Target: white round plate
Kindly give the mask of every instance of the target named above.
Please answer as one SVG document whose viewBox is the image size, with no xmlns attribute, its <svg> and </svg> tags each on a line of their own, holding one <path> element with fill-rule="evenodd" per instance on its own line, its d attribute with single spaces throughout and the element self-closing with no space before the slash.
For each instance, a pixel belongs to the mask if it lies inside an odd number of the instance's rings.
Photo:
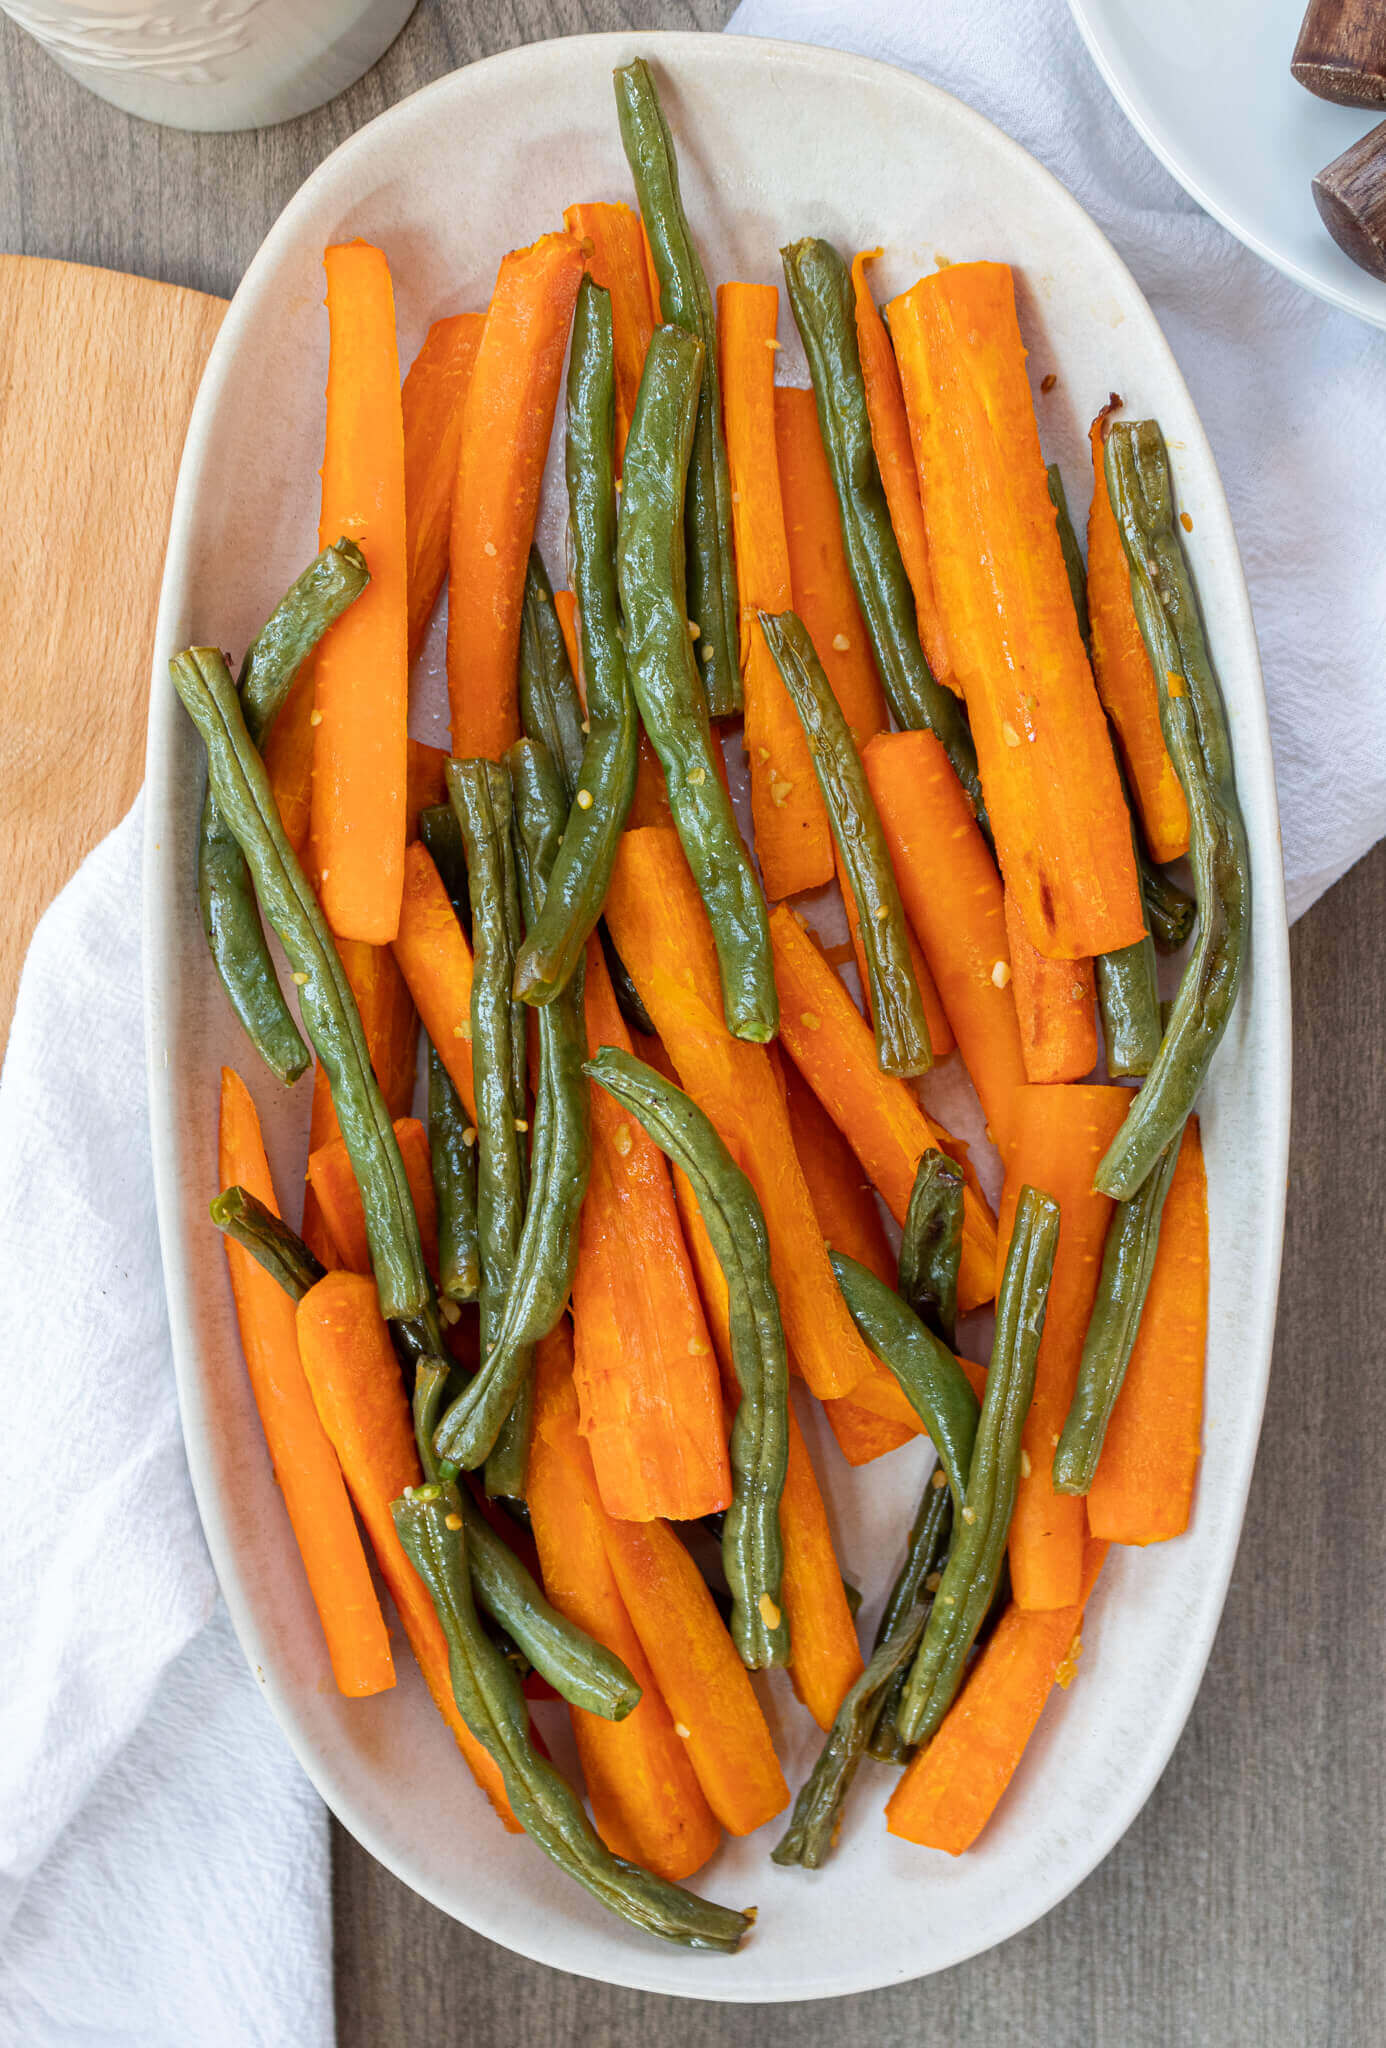
<svg viewBox="0 0 1386 2048">
<path fill-rule="evenodd" d="M 1289 67 L 1304 10 L 1303 0 L 1168 0 L 1154 8 L 1144 0 L 1068 0 L 1075 21 L 1115 98 L 1148 144 L 1202 207 L 1260 256 L 1321 298 L 1378 326 L 1386 326 L 1386 285 L 1359 268 L 1333 241 L 1316 211 L 1311 178 L 1380 121 L 1380 111 L 1335 106 L 1308 92 L 1292 78 Z"/>
<path fill-rule="evenodd" d="M 736 2002 L 826 1997 L 909 1980 L 989 1947 L 1041 1915 L 1092 1869 L 1132 1820 L 1163 1768 L 1191 1705 L 1215 1630 L 1236 1548 L 1263 1405 L 1277 1286 L 1288 1135 L 1289 1006 L 1287 952 L 1271 758 L 1252 622 L 1222 490 L 1188 394 L 1146 303 L 1101 233 L 1046 172 L 976 113 L 911 76 L 857 58 L 789 45 L 701 36 L 614 35 L 529 46 L 457 73 L 394 109 L 345 144 L 296 195 L 245 276 L 211 357 L 185 450 L 160 607 L 149 738 L 145 921 L 151 1110 L 168 1296 L 190 1464 L 212 1553 L 241 1642 L 284 1732 L 327 1802 L 371 1853 L 444 1910 L 532 1959 L 625 1986 Z M 847 250 L 884 243 L 881 289 L 901 289 L 945 256 L 1002 258 L 1016 265 L 1034 372 L 1059 376 L 1039 405 L 1047 451 L 1063 463 L 1080 521 L 1087 495 L 1085 424 L 1114 387 L 1165 424 L 1232 726 L 1255 867 L 1254 964 L 1203 1103 L 1214 1243 L 1206 1444 L 1193 1528 L 1181 1542 L 1112 1557 L 1089 1614 L 1079 1681 L 1051 1705 L 1000 1813 L 973 1853 L 957 1861 L 888 1838 L 880 1810 L 892 1780 L 870 1764 L 856 1786 L 839 1852 L 823 1874 L 781 1873 L 767 1861 L 778 1828 L 726 1845 L 697 1881 L 712 1896 L 761 1909 L 751 1940 L 731 1959 L 672 1950 L 609 1917 L 525 1841 L 504 1836 L 473 1786 L 406 1655 L 397 1690 L 366 1703 L 341 1699 L 334 1686 L 246 1385 L 221 1249 L 210 1226 L 219 1064 L 237 1064 L 265 1112 L 278 1186 L 291 1191 L 302 1175 L 307 1083 L 286 1096 L 253 1065 L 212 973 L 194 909 L 194 834 L 203 776 L 200 748 L 166 678 L 167 656 L 193 640 L 240 650 L 315 546 L 327 339 L 320 254 L 325 244 L 361 234 L 389 251 L 406 363 L 436 316 L 486 303 L 500 254 L 557 225 L 567 201 L 629 195 L 609 79 L 613 67 L 644 51 L 654 60 L 679 146 L 688 210 L 712 278 L 777 279 L 779 244 L 813 230 Z M 846 1574 L 867 1591 L 863 1628 L 873 1627 L 926 1466 L 916 1445 L 853 1478 L 830 1447 L 820 1450 Z M 791 1784 L 802 1781 L 817 1735 L 777 1675 L 765 1693 Z M 550 493 L 543 544 L 559 566 L 560 506 Z M 781 374 L 803 380 L 802 358 L 787 344 Z"/>
</svg>

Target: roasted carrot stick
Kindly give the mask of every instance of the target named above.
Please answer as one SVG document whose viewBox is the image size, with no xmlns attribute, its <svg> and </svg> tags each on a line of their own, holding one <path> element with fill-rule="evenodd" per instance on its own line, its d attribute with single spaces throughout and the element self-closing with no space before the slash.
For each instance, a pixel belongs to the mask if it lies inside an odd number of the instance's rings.
<svg viewBox="0 0 1386 2048">
<path fill-rule="evenodd" d="M 777 615 L 792 606 L 791 575 L 776 453 L 774 373 L 778 296 L 774 286 L 724 282 L 718 290 L 718 338 L 724 429 L 730 470 L 740 611 L 740 659 L 745 697 L 745 745 L 750 774 L 755 843 L 768 897 L 774 900 L 821 886 L 832 877 L 834 852 L 831 829 L 802 725 L 755 617 L 760 609 Z"/>
<path fill-rule="evenodd" d="M 873 446 L 894 530 L 914 598 L 921 646 L 936 679 L 954 688 L 946 635 L 938 608 L 922 508 L 920 480 L 916 472 L 907 414 L 893 347 L 867 281 L 866 264 L 883 252 L 879 248 L 856 254 L 851 269 L 855 306 L 855 324 Z"/>
<path fill-rule="evenodd" d="M 226 1251 L 246 1365 L 267 1444 L 324 1633 L 338 1689 L 349 1697 L 364 1697 L 392 1687 L 396 1680 L 388 1635 L 337 1460 L 317 1414 L 299 1357 L 293 1301 L 247 1252 L 227 1238 Z M 275 1212 L 279 1213 L 255 1107 L 244 1082 L 230 1068 L 222 1068 L 217 1171 L 221 1187 L 240 1185 Z"/>
<path fill-rule="evenodd" d="M 1035 946 L 1049 957 L 1084 958 L 1136 942 L 1144 929 L 1139 889 L 1116 763 L 1072 605 L 1026 373 L 1010 270 L 1003 263 L 952 264 L 924 280 L 889 306 L 890 325 L 910 422 L 937 596 L 944 616 L 953 671 L 966 699 L 998 858 Z"/>
<path fill-rule="evenodd" d="M 578 241 L 567 234 L 550 235 L 503 258 L 477 356 L 462 424 L 450 533 L 447 667 L 454 756 L 499 758 L 520 735 L 518 707 L 518 647 L 525 574 L 582 262 Z"/>
<path fill-rule="evenodd" d="M 407 846 L 399 933 L 391 950 L 426 1030 L 470 1114 L 476 1115 L 471 1048 L 472 953 L 435 866 L 422 841 Z"/>
<path fill-rule="evenodd" d="M 1002 885 L 964 792 L 939 741 L 923 731 L 879 736 L 865 750 L 864 765 L 894 862 L 903 904 L 923 950 L 995 1142 L 1004 1154 L 1009 1141 L 1014 1090 L 1027 1080 L 1013 991 Z"/>
<path fill-rule="evenodd" d="M 1175 1537 L 1187 1529 L 1200 1450 L 1209 1289 L 1207 1187 L 1196 1117 L 1189 1119 L 1162 1216 L 1157 1255 L 1134 1349 L 1110 1420 L 1097 1472 L 1086 1500 L 1092 1534 L 1127 1544 L 1147 1544 Z"/>
<path fill-rule="evenodd" d="M 297 856 L 303 858 L 310 830 L 314 736 L 315 663 L 310 659 L 305 662 L 284 705 L 270 729 L 264 744 L 264 763 L 284 831 Z"/>
<path fill-rule="evenodd" d="M 1054 1451 L 1072 1399 L 1083 1342 L 1093 1305 L 1112 1202 L 1092 1188 L 1093 1176 L 1129 1105 L 1129 1091 L 1116 1086 L 1030 1086 L 1020 1091 L 998 1230 L 998 1263 L 1004 1263 L 1020 1189 L 1027 1184 L 1047 1192 L 1060 1206 L 1060 1234 L 1031 1404 L 1024 1428 L 1022 1464 L 1009 1536 L 1009 1559 L 1015 1603 L 1025 1609 L 1067 1608 L 1078 1601 L 1086 1523 L 1082 1497 L 1055 1493 L 1051 1473 Z"/>
<path fill-rule="evenodd" d="M 404 442 L 408 612 L 408 651 L 411 662 L 419 650 L 447 574 L 451 512 L 463 413 L 485 321 L 484 314 L 466 313 L 434 322 L 403 383 L 402 398 Z"/>
<path fill-rule="evenodd" d="M 771 925 L 783 1047 L 850 1144 L 896 1220 L 904 1223 L 920 1157 L 931 1148 L 942 1149 L 943 1134 L 931 1123 L 907 1083 L 880 1073 L 871 1032 L 839 979 L 790 910 L 781 905 L 772 912 Z M 970 1188 L 966 1191 L 958 1306 L 965 1312 L 992 1298 L 995 1280 L 995 1228 L 984 1204 Z"/>
<path fill-rule="evenodd" d="M 337 936 L 379 945 L 393 940 L 398 923 L 405 835 L 407 680 L 407 587 L 403 424 L 391 278 L 383 252 L 360 240 L 325 251 L 330 343 L 319 545 L 345 535 L 361 544 L 371 572 L 368 588 L 324 636 L 314 656 L 311 840 L 322 909 Z"/>
<path fill-rule="evenodd" d="M 956 1041 L 926 959 L 913 929 L 907 925 L 906 934 L 911 959 L 929 1030 L 930 1045 L 935 1063 L 956 1049 Z M 870 1020 L 870 980 L 860 934 L 860 926 L 855 899 L 840 851 L 835 845 L 837 876 L 866 1011 Z"/>
<path fill-rule="evenodd" d="M 508 1806 L 499 1769 L 465 1724 L 453 1700 L 446 1641 L 427 1590 L 408 1561 L 395 1532 L 389 1504 L 408 1487 L 422 1484 L 408 1403 L 387 1326 L 381 1317 L 374 1284 L 362 1275 L 331 1272 L 304 1296 L 297 1309 L 297 1336 L 302 1363 L 318 1411 L 433 1699 L 478 1781 L 509 1830 L 520 1831 Z"/>
<path fill-rule="evenodd" d="M 444 750 L 412 739 L 408 740 L 406 781 L 407 793 L 406 837 L 409 842 L 418 838 L 418 819 L 420 811 L 447 802 L 445 767 L 448 756 Z"/>
<path fill-rule="evenodd" d="M 597 1829 L 611 1850 L 675 1882 L 691 1876 L 715 1850 L 721 1835 L 623 1603 L 608 1559 L 604 1532 L 608 1520 L 578 1426 L 578 1402 L 571 1371 L 572 1345 L 565 1322 L 537 1349 L 534 1427 L 527 1474 L 527 1500 L 547 1595 L 557 1609 L 621 1658 L 642 1689 L 639 1704 L 620 1722 L 610 1722 L 577 1707 L 569 1712 Z"/>
<path fill-rule="evenodd" d="M 959 1856 L 973 1844 L 989 1821 L 1012 1778 L 1055 1683 L 1068 1685 L 1079 1650 L 1082 1612 L 1105 1559 L 1107 1544 L 1089 1540 L 1084 1547 L 1080 1598 L 1070 1607 L 1037 1614 L 1010 1604 L 932 1741 L 915 1755 L 886 1807 L 888 1832 L 918 1844 Z"/>
<path fill-rule="evenodd" d="M 370 1275 L 371 1266 L 363 1203 L 344 1140 L 339 1137 L 309 1155 L 308 1180 L 345 1270 Z M 414 1204 L 429 1272 L 438 1274 L 438 1222 L 427 1129 L 421 1121 L 412 1117 L 396 1119 L 394 1128 Z"/>
<path fill-rule="evenodd" d="M 754 1689 L 697 1566 L 673 1530 L 663 1521 L 636 1523 L 604 1519 L 605 1547 L 623 1602 L 711 1811 L 731 1834 L 747 1835 L 782 1810 L 789 1794 Z"/>
<path fill-rule="evenodd" d="M 888 710 L 874 664 L 869 637 L 859 609 L 844 551 L 836 495 L 820 434 L 813 390 L 780 386 L 774 392 L 776 447 L 794 607 L 806 626 L 858 748 L 889 724 Z"/>
<path fill-rule="evenodd" d="M 1132 602 L 1129 564 L 1108 495 L 1103 444 L 1110 404 L 1093 421 L 1090 432 L 1095 481 L 1087 525 L 1087 594 L 1091 626 L 1092 663 L 1099 696 L 1113 724 L 1150 852 L 1157 862 L 1170 862 L 1189 850 L 1189 823 L 1186 801 L 1165 744 L 1160 718 L 1158 690 Z"/>
<path fill-rule="evenodd" d="M 618 476 L 649 342 L 658 316 L 651 301 L 645 242 L 639 217 L 624 203 L 593 203 L 574 204 L 564 211 L 565 227 L 579 242 L 588 274 L 611 294 L 616 413 L 616 455 Z"/>
<path fill-rule="evenodd" d="M 648 828 L 624 834 L 607 901 L 607 917 L 615 942 L 686 1090 L 706 1113 L 755 1188 L 767 1221 L 773 1273 L 790 1346 L 811 1389 L 821 1397 L 847 1393 L 872 1369 L 872 1356 L 857 1333 L 833 1276 L 794 1147 L 782 1096 L 765 1048 L 731 1036 L 724 1019 L 716 956 L 705 912 L 675 833 Z"/>
<path fill-rule="evenodd" d="M 1097 1056 L 1094 968 L 1091 960 L 1049 960 L 1031 945 L 1013 897 L 1006 892 L 1004 908 L 1011 981 L 1027 1081 L 1044 1085 L 1079 1080 L 1093 1070 Z"/>
<path fill-rule="evenodd" d="M 607 1512 L 624 1520 L 692 1520 L 728 1506 L 731 1486 L 716 1362 L 680 1226 L 667 1164 L 652 1140 L 606 1091 L 593 1084 L 590 1091 L 592 1169 L 579 1223 L 579 1253 L 573 1288 L 577 1399 L 600 1494 Z M 599 946 L 589 942 L 585 990 L 589 1050 L 608 1045 L 630 1052 L 633 1044 L 613 992 Z"/>
</svg>

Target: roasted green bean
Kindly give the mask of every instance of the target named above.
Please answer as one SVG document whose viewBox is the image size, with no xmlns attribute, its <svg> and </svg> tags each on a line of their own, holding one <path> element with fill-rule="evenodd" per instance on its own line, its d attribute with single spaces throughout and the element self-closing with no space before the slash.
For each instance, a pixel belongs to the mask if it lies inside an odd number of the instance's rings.
<svg viewBox="0 0 1386 2048">
<path fill-rule="evenodd" d="M 1148 930 L 1141 940 L 1095 958 L 1094 965 L 1097 998 L 1108 1075 L 1113 1078 L 1144 1077 L 1160 1051 L 1161 1027 L 1155 946 Z M 1137 832 L 1133 813 L 1132 828 L 1133 849 L 1137 849 Z"/>
<path fill-rule="evenodd" d="M 586 741 L 583 705 L 573 673 L 550 582 L 537 547 L 530 547 L 522 609 L 519 663 L 519 692 L 523 729 L 527 736 L 545 746 L 553 760 L 570 804 L 577 790 Z M 569 405 L 573 402 L 569 377 Z"/>
<path fill-rule="evenodd" d="M 329 1080 L 333 1103 L 361 1193 L 373 1267 L 383 1312 L 390 1318 L 415 1314 L 431 1296 L 411 1194 L 388 1110 L 375 1078 L 356 1003 L 317 901 L 284 834 L 263 764 L 246 730 L 238 693 L 223 656 L 216 649 L 192 648 L 170 662 L 172 681 L 207 747 L 210 785 L 217 807 L 247 859 L 258 899 L 283 946 L 299 989 L 302 1020 Z"/>
<path fill-rule="evenodd" d="M 1197 912 L 1193 898 L 1153 861 L 1146 848 L 1137 822 L 1137 863 L 1148 929 L 1158 952 L 1167 955 L 1179 952 L 1191 937 Z"/>
<path fill-rule="evenodd" d="M 642 718 L 664 767 L 672 818 L 707 910 L 716 943 L 727 1025 L 736 1036 L 762 1042 L 775 1037 L 778 1015 L 766 906 L 713 755 L 707 708 L 695 669 L 685 605 L 681 506 L 703 354 L 699 341 L 671 325 L 656 329 L 648 350 L 625 454 L 618 531 L 618 573 L 630 676 Z"/>
<path fill-rule="evenodd" d="M 944 1470 L 940 1463 L 930 1475 L 912 1526 L 906 1556 L 878 1626 L 872 1655 L 889 1640 L 909 1639 L 912 1646 L 881 1693 L 866 1752 L 878 1761 L 902 1767 L 911 1755 L 895 1724 L 911 1665 L 929 1615 L 946 1555 L 953 1517 L 953 1505 Z"/>
<path fill-rule="evenodd" d="M 1121 1201 L 1135 1195 L 1192 1109 L 1235 1002 L 1250 938 L 1250 859 L 1236 791 L 1230 738 L 1175 520 L 1171 479 L 1162 435 L 1155 421 L 1113 424 L 1105 444 L 1108 489 L 1131 571 L 1132 599 L 1158 686 L 1162 730 L 1190 812 L 1190 851 L 1198 910 L 1197 935 L 1157 1057 L 1095 1176 L 1095 1187 Z"/>
<path fill-rule="evenodd" d="M 1050 463 L 1046 470 L 1050 500 L 1055 508 L 1058 534 L 1069 588 L 1078 625 L 1085 647 L 1091 648 L 1091 629 L 1086 587 L 1086 570 L 1069 509 L 1061 472 L 1058 463 Z"/>
<path fill-rule="evenodd" d="M 1027 1186 L 1021 1190 L 1010 1247 L 997 1300 L 996 1331 L 985 1395 L 969 1472 L 967 1501 L 954 1522 L 949 1556 L 896 1719 L 900 1735 L 911 1746 L 926 1740 L 936 1731 L 956 1693 L 971 1646 L 991 1606 L 1005 1552 L 1020 1467 L 1023 1427 L 1030 1404 L 1059 1231 L 1059 1206 L 1045 1194 Z"/>
<path fill-rule="evenodd" d="M 239 1185 L 223 1189 L 210 1205 L 210 1217 L 216 1228 L 248 1252 L 267 1273 L 296 1301 L 323 1277 L 326 1270 L 298 1235 L 256 1197 Z"/>
<path fill-rule="evenodd" d="M 830 1260 L 840 1288 L 855 1323 L 867 1344 L 898 1382 L 938 1452 L 959 1509 L 966 1501 L 979 1413 L 977 1398 L 952 1352 L 884 1281 L 845 1254 L 830 1250 Z"/>
<path fill-rule="evenodd" d="M 453 908 L 466 932 L 470 933 L 470 913 L 464 840 L 455 813 L 449 802 L 421 809 L 419 816 L 419 835 L 434 864 Z"/>
<path fill-rule="evenodd" d="M 476 1300 L 481 1276 L 477 1223 L 477 1179 L 476 1138 L 460 1097 L 435 1047 L 428 1045 L 428 1128 L 432 1174 L 438 1214 L 439 1256 L 439 1289 L 444 1298 L 461 1304 Z"/>
<path fill-rule="evenodd" d="M 931 1149 L 921 1155 L 902 1232 L 898 1263 L 898 1291 L 922 1322 L 951 1349 L 956 1337 L 957 1293 L 964 1211 L 964 1176 L 958 1164 L 942 1151 Z"/>
<path fill-rule="evenodd" d="M 856 909 L 879 1066 L 891 1076 L 913 1076 L 929 1070 L 933 1058 L 927 1021 L 910 950 L 908 929 L 892 860 L 855 742 L 805 627 L 792 610 L 775 617 L 761 611 L 758 616 L 768 646 L 805 731 L 816 776 Z"/>
<path fill-rule="evenodd" d="M 686 459 L 686 578 L 689 615 L 698 628 L 698 669 L 709 715 L 722 718 L 742 708 L 739 652 L 739 600 L 734 551 L 731 482 L 723 432 L 713 299 L 681 202 L 676 153 L 648 65 L 639 59 L 614 73 L 620 130 L 660 285 L 659 318 L 686 331 L 701 343 L 705 356 L 690 457 Z"/>
<path fill-rule="evenodd" d="M 759 1200 L 705 1115 L 683 1092 L 634 1057 L 604 1046 L 584 1070 L 630 1111 L 657 1145 L 688 1176 L 727 1283 L 733 1363 L 741 1393 L 729 1443 L 734 1495 L 723 1525 L 723 1566 L 733 1599 L 731 1633 L 745 1664 L 752 1669 L 787 1664 L 790 1653 L 789 1626 L 782 1609 L 783 1551 L 779 1519 L 788 1447 L 787 1357 L 778 1301 L 770 1271 L 769 1241 Z"/>
<path fill-rule="evenodd" d="M 938 737 L 987 830 L 975 749 L 960 699 L 933 677 L 919 640 L 914 599 L 895 535 L 874 452 L 856 332 L 854 299 L 848 267 L 830 243 L 810 236 L 781 250 L 791 305 L 807 357 L 823 441 L 835 487 L 848 566 L 890 708 L 902 729 L 928 729 Z"/>
</svg>

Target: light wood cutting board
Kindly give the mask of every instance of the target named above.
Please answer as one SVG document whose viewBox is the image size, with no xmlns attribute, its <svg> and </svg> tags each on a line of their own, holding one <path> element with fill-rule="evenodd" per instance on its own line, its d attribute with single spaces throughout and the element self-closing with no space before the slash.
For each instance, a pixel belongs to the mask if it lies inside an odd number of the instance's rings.
<svg viewBox="0 0 1386 2048">
<path fill-rule="evenodd" d="M 225 311 L 225 300 L 127 275 L 55 261 L 0 256 L 0 585 L 4 606 L 0 658 L 0 1049 L 7 1039 L 24 950 L 41 913 L 91 848 L 126 812 L 142 781 L 152 642 L 168 524 L 186 426 L 205 360 Z"/>
</svg>

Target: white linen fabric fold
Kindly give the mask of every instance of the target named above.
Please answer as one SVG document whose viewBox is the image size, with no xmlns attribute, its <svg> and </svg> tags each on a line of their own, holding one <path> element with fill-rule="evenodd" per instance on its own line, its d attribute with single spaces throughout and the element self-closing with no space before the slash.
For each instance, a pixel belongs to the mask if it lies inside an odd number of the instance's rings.
<svg viewBox="0 0 1386 2048">
<path fill-rule="evenodd" d="M 0 1452 L 0 1624 L 9 1680 L 0 1690 L 0 2036 L 53 2048 L 129 2041 L 145 2048 L 333 2042 L 326 1814 L 265 1713 L 229 1630 L 199 1529 L 179 1434 L 155 1224 L 146 1118 L 138 923 L 140 805 L 47 912 L 27 961 L 0 1088 L 0 1324 L 9 1380 Z M 975 105 L 1051 167 L 1108 232 L 1154 304 L 1194 393 L 1227 483 L 1260 632 L 1276 747 L 1291 915 L 1300 913 L 1386 829 L 1386 694 L 1379 689 L 1386 582 L 1380 536 L 1386 529 L 1386 339 L 1296 290 L 1200 212 L 1130 130 L 1085 53 L 1061 0 L 744 0 L 731 30 L 846 47 L 915 70 Z"/>
</svg>

